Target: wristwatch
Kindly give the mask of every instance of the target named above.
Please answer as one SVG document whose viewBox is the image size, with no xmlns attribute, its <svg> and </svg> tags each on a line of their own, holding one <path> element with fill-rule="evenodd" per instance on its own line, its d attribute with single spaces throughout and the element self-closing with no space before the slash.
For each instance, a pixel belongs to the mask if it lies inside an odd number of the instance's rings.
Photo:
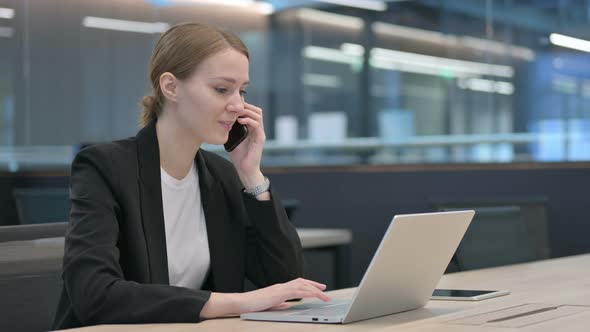
<svg viewBox="0 0 590 332">
<path fill-rule="evenodd" d="M 269 190 L 270 186 L 270 182 L 268 178 L 264 176 L 264 180 L 263 183 L 259 185 L 252 188 L 248 188 L 244 189 L 244 192 L 251 195 L 255 196 L 255 197 Z"/>
</svg>

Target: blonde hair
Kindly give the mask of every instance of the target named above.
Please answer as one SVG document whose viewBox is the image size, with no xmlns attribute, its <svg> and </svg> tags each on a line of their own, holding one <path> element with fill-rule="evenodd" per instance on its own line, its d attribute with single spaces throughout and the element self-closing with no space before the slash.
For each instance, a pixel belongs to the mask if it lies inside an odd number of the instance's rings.
<svg viewBox="0 0 590 332">
<path fill-rule="evenodd" d="M 238 36 L 230 32 L 221 30 L 201 23 L 184 23 L 173 26 L 162 35 L 157 42 L 152 55 L 150 65 L 150 79 L 152 87 L 152 94 L 143 97 L 141 104 L 143 108 L 139 118 L 140 126 L 144 127 L 159 117 L 165 100 L 160 88 L 159 80 L 162 73 L 169 72 L 179 79 L 185 79 L 189 77 L 200 63 L 211 55 L 230 48 L 243 54 L 249 59 L 249 53 L 245 45 Z"/>
</svg>

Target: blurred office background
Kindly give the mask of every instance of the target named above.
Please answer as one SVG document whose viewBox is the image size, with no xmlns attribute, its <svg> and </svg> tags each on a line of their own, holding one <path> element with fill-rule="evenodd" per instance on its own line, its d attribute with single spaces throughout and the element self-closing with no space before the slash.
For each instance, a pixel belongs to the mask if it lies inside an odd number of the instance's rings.
<svg viewBox="0 0 590 332">
<path fill-rule="evenodd" d="M 151 51 L 160 33 L 173 24 L 186 21 L 199 21 L 236 31 L 252 51 L 250 101 L 264 108 L 269 142 L 264 164 L 271 166 L 358 164 L 557 161 L 582 161 L 590 159 L 590 50 L 589 2 L 585 0 L 479 0 L 347 1 L 369 9 L 338 5 L 341 1 L 263 1 L 131 0 L 90 1 L 61 0 L 0 0 L 0 167 L 8 171 L 68 166 L 74 146 L 135 135 L 140 98 L 148 92 L 147 71 Z"/>
<path fill-rule="evenodd" d="M 447 271 L 452 272 L 590 252 L 590 198 L 590 0 L 304 0 L 232 1 L 210 0 L 0 0 L 0 226 L 67 222 L 69 165 L 81 146 L 135 135 L 141 97 L 149 92 L 148 63 L 159 34 L 178 22 L 199 21 L 234 31 L 243 38 L 251 53 L 249 101 L 264 108 L 268 140 L 263 161 L 266 173 L 287 202 L 296 227 L 348 229 L 353 238 L 342 253 L 350 261 L 348 266 L 335 266 L 330 251 L 317 250 L 307 254 L 310 276 L 336 288 L 335 269 L 348 270 L 347 285 L 357 285 L 393 214 L 476 208 L 478 215 Z M 44 228 L 33 233 L 43 237 L 59 237 L 64 230 Z M 205 147 L 225 155 L 220 146 Z"/>
</svg>

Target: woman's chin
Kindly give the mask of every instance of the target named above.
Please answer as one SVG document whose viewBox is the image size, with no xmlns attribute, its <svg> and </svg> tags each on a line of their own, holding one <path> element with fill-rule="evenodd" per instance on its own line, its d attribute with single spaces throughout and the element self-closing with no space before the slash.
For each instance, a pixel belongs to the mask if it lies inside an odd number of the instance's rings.
<svg viewBox="0 0 590 332">
<path fill-rule="evenodd" d="M 206 144 L 217 145 L 222 145 L 226 143 L 228 139 L 228 135 L 225 135 L 225 137 L 219 137 L 213 138 L 209 140 L 207 140 Z"/>
</svg>

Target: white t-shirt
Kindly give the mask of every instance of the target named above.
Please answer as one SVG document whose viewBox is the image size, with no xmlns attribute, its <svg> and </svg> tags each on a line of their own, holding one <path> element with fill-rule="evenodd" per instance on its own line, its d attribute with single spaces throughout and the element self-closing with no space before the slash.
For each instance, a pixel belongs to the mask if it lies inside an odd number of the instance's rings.
<svg viewBox="0 0 590 332">
<path fill-rule="evenodd" d="M 183 179 L 177 180 L 161 168 L 161 182 L 168 265 L 169 281 L 171 286 L 180 286 L 195 289 L 200 289 L 207 275 L 210 265 L 210 259 L 206 223 L 202 205 L 197 170 L 194 161 L 191 169 Z"/>
</svg>

